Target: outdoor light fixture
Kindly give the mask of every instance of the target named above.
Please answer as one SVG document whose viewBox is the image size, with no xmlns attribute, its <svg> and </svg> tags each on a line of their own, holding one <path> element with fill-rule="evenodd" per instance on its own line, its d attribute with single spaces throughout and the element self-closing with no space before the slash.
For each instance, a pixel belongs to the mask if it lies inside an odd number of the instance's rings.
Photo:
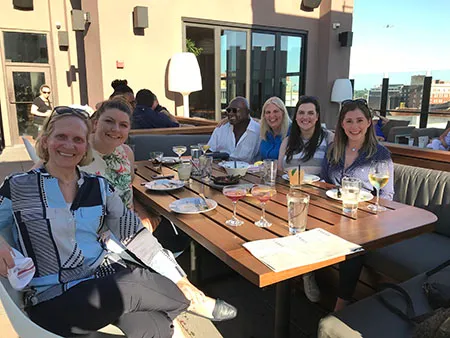
<svg viewBox="0 0 450 338">
<path fill-rule="evenodd" d="M 192 53 L 188 53 L 184 52 L 175 54 L 172 56 L 170 64 L 168 78 L 169 82 L 168 87 L 170 91 L 181 93 L 183 97 L 184 113 L 184 117 L 189 117 L 189 94 L 196 91 L 202 90 L 202 82 L 200 68 L 196 56 Z"/>
<path fill-rule="evenodd" d="M 319 7 L 321 0 L 302 0 L 301 2 L 300 9 L 303 11 L 310 12 L 314 11 L 315 8 Z"/>
<path fill-rule="evenodd" d="M 341 47 L 351 47 L 352 45 L 353 36 L 353 32 L 349 31 L 347 31 L 339 33 L 338 37 Z"/>
<path fill-rule="evenodd" d="M 342 101 L 353 98 L 353 90 L 352 85 L 350 79 L 336 79 L 333 85 L 331 96 L 331 102 L 336 102 L 340 104 Z"/>
</svg>

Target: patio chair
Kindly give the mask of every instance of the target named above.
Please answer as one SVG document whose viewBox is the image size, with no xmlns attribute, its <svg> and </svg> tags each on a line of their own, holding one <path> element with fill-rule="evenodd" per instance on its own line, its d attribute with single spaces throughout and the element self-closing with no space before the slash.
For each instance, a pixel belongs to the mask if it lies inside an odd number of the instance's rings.
<svg viewBox="0 0 450 338">
<path fill-rule="evenodd" d="M 8 318 L 20 338 L 63 338 L 44 329 L 31 321 L 23 310 L 23 306 L 20 293 L 11 287 L 8 280 L 5 278 L 0 277 L 0 298 Z M 85 337 L 94 338 L 112 338 L 125 337 L 125 335 L 117 328 L 111 325 L 109 325 L 98 332 L 94 332 Z"/>
<path fill-rule="evenodd" d="M 22 136 L 21 138 L 22 138 L 24 144 L 28 154 L 33 162 L 36 164 L 37 163 L 41 160 L 40 159 L 37 155 L 35 150 L 33 146 L 28 139 Z"/>
</svg>

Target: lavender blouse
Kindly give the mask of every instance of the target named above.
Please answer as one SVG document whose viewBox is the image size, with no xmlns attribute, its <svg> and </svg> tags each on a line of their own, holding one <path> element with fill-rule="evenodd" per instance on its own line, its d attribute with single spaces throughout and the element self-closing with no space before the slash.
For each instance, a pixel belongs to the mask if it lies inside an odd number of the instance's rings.
<svg viewBox="0 0 450 338">
<path fill-rule="evenodd" d="M 370 166 L 373 161 L 385 161 L 388 163 L 390 179 L 385 187 L 380 190 L 380 197 L 385 199 L 392 200 L 394 195 L 394 175 L 393 164 L 389 150 L 380 144 L 378 144 L 376 153 L 372 157 L 368 159 L 365 152 L 359 154 L 359 155 L 355 160 L 348 168 L 344 169 L 344 159 L 341 159 L 337 165 L 333 165 L 328 162 L 327 157 L 325 157 L 322 167 L 321 177 L 327 182 L 336 185 L 341 185 L 341 181 L 344 176 L 353 177 L 361 179 L 363 188 L 375 194 L 376 192 L 372 185 L 370 183 L 368 177 Z"/>
</svg>

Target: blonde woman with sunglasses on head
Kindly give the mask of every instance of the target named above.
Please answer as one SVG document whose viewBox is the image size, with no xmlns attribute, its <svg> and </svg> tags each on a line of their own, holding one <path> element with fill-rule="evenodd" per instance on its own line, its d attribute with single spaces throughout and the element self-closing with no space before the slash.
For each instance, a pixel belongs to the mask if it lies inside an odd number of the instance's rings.
<svg viewBox="0 0 450 338">
<path fill-rule="evenodd" d="M 91 125 L 86 112 L 68 107 L 56 107 L 45 123 L 36 145 L 38 155 L 44 162 L 40 168 L 8 177 L 0 188 L 0 233 L 5 234 L 10 243 L 0 238 L 0 275 L 6 277 L 8 268 L 14 268 L 11 246 L 32 259 L 37 271 L 24 294 L 26 312 L 35 323 L 56 334 L 66 337 L 95 331 L 108 324 L 115 323 L 129 338 L 172 337 L 174 331 L 172 322 L 178 314 L 185 310 L 216 320 L 230 319 L 236 315 L 236 309 L 222 301 L 209 298 L 189 282 L 182 268 L 178 265 L 170 251 L 163 249 L 151 232 L 144 228 L 138 217 L 124 205 L 117 192 L 105 178 L 79 170 L 78 165 L 87 165 L 92 158 L 89 142 Z M 130 267 L 102 244 L 103 235 L 109 231 L 146 267 Z"/>
</svg>

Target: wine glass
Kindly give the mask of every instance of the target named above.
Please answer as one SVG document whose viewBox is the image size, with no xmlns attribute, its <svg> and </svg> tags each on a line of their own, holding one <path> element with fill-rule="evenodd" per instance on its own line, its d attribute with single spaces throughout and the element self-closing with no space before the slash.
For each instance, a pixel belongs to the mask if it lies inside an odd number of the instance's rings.
<svg viewBox="0 0 450 338">
<path fill-rule="evenodd" d="M 256 226 L 265 228 L 266 227 L 270 227 L 272 224 L 265 217 L 265 205 L 268 200 L 269 200 L 277 193 L 275 188 L 273 186 L 263 185 L 256 185 L 252 187 L 251 192 L 252 196 L 255 197 L 260 201 L 262 210 L 262 215 L 260 219 L 261 220 L 256 221 L 255 224 Z"/>
<path fill-rule="evenodd" d="M 233 185 L 231 186 L 225 186 L 223 189 L 223 194 L 227 197 L 231 199 L 233 206 L 233 214 L 232 218 L 226 221 L 225 224 L 231 226 L 239 226 L 245 223 L 241 220 L 237 219 L 236 214 L 236 207 L 237 201 L 241 199 L 246 196 L 247 192 L 247 190 L 245 186 L 239 185 Z"/>
<path fill-rule="evenodd" d="M 203 152 L 203 154 L 204 156 L 209 149 L 211 147 L 207 144 L 199 143 L 198 146 Z"/>
<path fill-rule="evenodd" d="M 172 149 L 178 156 L 180 163 L 181 161 L 181 156 L 187 151 L 187 147 L 185 146 L 173 146 Z"/>
<path fill-rule="evenodd" d="M 389 179 L 389 167 L 387 161 L 373 161 L 369 170 L 369 182 L 373 185 L 377 192 L 376 205 L 368 205 L 368 209 L 375 212 L 384 211 L 387 209 L 384 207 L 379 205 L 379 195 L 380 189 L 384 187 L 388 183 Z"/>
</svg>

